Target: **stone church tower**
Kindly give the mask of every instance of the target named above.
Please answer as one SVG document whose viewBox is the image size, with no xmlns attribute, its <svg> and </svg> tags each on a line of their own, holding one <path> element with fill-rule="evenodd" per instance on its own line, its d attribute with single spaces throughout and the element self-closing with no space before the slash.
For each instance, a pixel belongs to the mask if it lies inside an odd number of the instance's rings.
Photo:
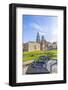
<svg viewBox="0 0 68 90">
<path fill-rule="evenodd" d="M 36 42 L 39 43 L 40 41 L 40 36 L 38 31 L 37 33 Z"/>
<path fill-rule="evenodd" d="M 40 49 L 44 51 L 45 50 L 47 50 L 47 42 L 44 37 L 45 36 L 42 36 L 40 44 Z"/>
<path fill-rule="evenodd" d="M 40 44 L 40 50 L 44 50 L 42 51 L 47 50 L 47 42 L 44 37 L 44 36 L 43 34 L 40 41 L 40 35 L 38 31 L 37 33 L 36 42 Z"/>
</svg>

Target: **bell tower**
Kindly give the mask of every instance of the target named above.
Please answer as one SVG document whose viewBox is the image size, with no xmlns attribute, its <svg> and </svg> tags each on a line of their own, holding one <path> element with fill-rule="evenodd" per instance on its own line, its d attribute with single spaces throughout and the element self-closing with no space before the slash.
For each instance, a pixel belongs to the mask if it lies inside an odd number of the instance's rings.
<svg viewBox="0 0 68 90">
<path fill-rule="evenodd" d="M 40 40 L 40 36 L 38 31 L 37 33 L 36 42 L 38 42 L 39 44 Z"/>
</svg>

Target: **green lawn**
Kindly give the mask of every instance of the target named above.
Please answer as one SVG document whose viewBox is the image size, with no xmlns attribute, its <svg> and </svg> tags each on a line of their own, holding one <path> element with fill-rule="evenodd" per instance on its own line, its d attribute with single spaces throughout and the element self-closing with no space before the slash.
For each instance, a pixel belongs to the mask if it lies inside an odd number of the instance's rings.
<svg viewBox="0 0 68 90">
<path fill-rule="evenodd" d="M 37 60 L 38 57 L 43 55 L 48 56 L 52 59 L 57 59 L 57 50 L 49 50 L 45 51 L 38 51 L 26 52 L 23 53 L 23 60 L 24 62 L 30 60 Z"/>
</svg>

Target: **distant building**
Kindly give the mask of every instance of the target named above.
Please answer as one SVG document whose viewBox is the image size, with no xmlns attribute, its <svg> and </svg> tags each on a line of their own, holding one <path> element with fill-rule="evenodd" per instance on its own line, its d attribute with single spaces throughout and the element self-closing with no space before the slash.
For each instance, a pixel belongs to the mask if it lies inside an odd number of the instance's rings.
<svg viewBox="0 0 68 90">
<path fill-rule="evenodd" d="M 57 42 L 53 42 L 52 47 L 53 45 L 53 49 L 57 49 Z"/>
<path fill-rule="evenodd" d="M 57 49 L 57 42 L 53 42 L 53 43 L 48 42 L 48 50 Z"/>
<path fill-rule="evenodd" d="M 52 43 L 48 42 L 48 50 L 50 50 L 54 47 L 52 47 Z"/>
<path fill-rule="evenodd" d="M 28 43 L 24 43 L 23 46 L 23 51 L 28 51 Z"/>
</svg>

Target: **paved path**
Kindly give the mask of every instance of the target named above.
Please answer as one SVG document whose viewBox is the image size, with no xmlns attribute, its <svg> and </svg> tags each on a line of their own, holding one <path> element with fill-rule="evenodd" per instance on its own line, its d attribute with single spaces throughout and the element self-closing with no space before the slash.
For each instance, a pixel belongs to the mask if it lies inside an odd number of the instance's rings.
<svg viewBox="0 0 68 90">
<path fill-rule="evenodd" d="M 33 67 L 31 66 L 34 60 L 32 60 L 29 62 L 24 63 L 23 68 L 23 74 L 42 74 L 46 73 L 44 74 L 51 73 L 57 73 L 57 60 L 50 60 L 46 62 L 46 67 L 48 68 L 43 67 L 45 68 L 41 67 L 42 68 Z"/>
<path fill-rule="evenodd" d="M 32 68 L 31 65 L 31 63 L 27 69 L 26 74 L 40 74 L 49 73 L 49 71 L 45 68 Z"/>
</svg>

